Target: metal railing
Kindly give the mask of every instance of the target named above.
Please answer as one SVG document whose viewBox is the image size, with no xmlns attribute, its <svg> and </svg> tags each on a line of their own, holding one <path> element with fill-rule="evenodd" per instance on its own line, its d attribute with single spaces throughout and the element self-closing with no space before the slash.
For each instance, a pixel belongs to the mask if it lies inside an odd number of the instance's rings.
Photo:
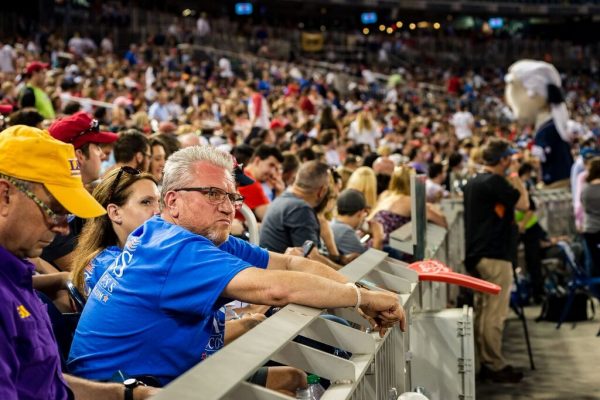
<svg viewBox="0 0 600 400">
<path fill-rule="evenodd" d="M 201 399 L 283 399 L 288 397 L 245 381 L 249 377 L 269 360 L 301 369 L 329 380 L 331 384 L 321 399 L 342 399 L 387 400 L 389 391 L 394 388 L 400 392 L 411 388 L 410 367 L 406 365 L 409 345 L 410 329 L 403 334 L 398 327 L 389 330 L 382 339 L 375 333 L 368 333 L 365 329 L 369 323 L 351 309 L 330 310 L 335 314 L 355 324 L 356 328 L 345 326 L 319 317 L 326 311 L 297 305 L 288 305 L 253 329 L 209 358 L 188 371 L 165 388 L 155 399 L 197 399 L 201 392 Z M 418 276 L 404 264 L 388 258 L 386 253 L 376 250 L 370 250 L 339 271 L 352 281 L 362 280 L 368 285 L 378 285 L 397 292 L 410 320 L 410 311 L 419 308 L 419 301 L 414 295 Z M 347 359 L 292 341 L 299 335 L 351 353 L 351 357 Z"/>
<path fill-rule="evenodd" d="M 536 210 L 535 212 L 538 217 L 540 225 L 547 231 L 550 236 L 570 236 L 576 233 L 574 213 L 572 203 L 572 194 L 566 189 L 544 189 L 532 193 L 532 197 L 536 205 Z"/>
</svg>

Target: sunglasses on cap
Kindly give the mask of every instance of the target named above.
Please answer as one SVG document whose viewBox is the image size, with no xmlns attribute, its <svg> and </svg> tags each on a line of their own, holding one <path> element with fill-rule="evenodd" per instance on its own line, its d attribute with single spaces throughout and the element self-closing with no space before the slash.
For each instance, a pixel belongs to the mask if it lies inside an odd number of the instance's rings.
<svg viewBox="0 0 600 400">
<path fill-rule="evenodd" d="M 97 119 L 93 119 L 90 123 L 90 127 L 80 133 L 69 140 L 69 143 L 71 143 L 81 136 L 82 136 L 88 133 L 95 132 L 99 132 L 100 130 L 100 125 L 98 120 Z"/>
</svg>

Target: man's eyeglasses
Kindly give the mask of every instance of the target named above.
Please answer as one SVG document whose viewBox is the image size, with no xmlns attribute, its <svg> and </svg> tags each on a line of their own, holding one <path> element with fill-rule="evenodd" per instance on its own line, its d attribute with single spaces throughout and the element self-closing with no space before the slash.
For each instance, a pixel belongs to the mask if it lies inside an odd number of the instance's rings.
<svg viewBox="0 0 600 400">
<path fill-rule="evenodd" d="M 124 173 L 127 173 L 131 175 L 138 175 L 142 172 L 134 168 L 127 166 L 122 166 L 116 176 L 110 188 L 109 193 L 107 204 L 110 204 L 112 201 L 121 178 Z"/>
<path fill-rule="evenodd" d="M 211 204 L 218 205 L 224 202 L 227 197 L 237 210 L 242 206 L 244 201 L 244 197 L 237 193 L 230 193 L 223 190 L 219 188 L 213 187 L 191 187 L 187 188 L 183 188 L 175 189 L 175 191 L 193 191 L 202 193 L 207 199 Z"/>
<path fill-rule="evenodd" d="M 38 198 L 35 194 L 13 178 L 2 174 L 0 174 L 0 178 L 7 180 L 26 196 L 36 203 L 47 217 L 50 223 L 54 226 L 59 226 L 67 224 L 71 215 L 67 214 L 58 213 L 52 210 L 45 202 Z"/>
</svg>

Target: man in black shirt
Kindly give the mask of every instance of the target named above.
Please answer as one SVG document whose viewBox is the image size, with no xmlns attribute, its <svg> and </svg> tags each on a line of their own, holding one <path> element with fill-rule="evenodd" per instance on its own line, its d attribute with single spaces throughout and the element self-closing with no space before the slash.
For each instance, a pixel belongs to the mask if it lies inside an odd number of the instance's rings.
<svg viewBox="0 0 600 400">
<path fill-rule="evenodd" d="M 502 289 L 499 295 L 475 294 L 475 322 L 476 346 L 481 364 L 480 376 L 499 382 L 518 382 L 523 378 L 522 373 L 514 371 L 506 362 L 502 353 L 502 337 L 504 322 L 509 310 L 510 291 L 513 279 L 512 266 L 512 245 L 518 232 L 514 220 L 514 208 L 525 211 L 529 208 L 529 202 L 526 190 L 516 174 L 506 178 L 505 174 L 511 163 L 511 156 L 514 152 L 506 141 L 499 139 L 491 139 L 483 149 L 484 171 L 470 180 L 464 188 L 464 207 L 466 251 L 465 265 L 469 271 L 485 280 L 499 285 Z"/>
</svg>

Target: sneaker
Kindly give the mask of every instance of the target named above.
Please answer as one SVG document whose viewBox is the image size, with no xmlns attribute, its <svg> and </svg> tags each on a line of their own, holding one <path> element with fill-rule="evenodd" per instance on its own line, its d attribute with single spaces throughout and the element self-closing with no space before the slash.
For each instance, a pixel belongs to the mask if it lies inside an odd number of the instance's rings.
<svg viewBox="0 0 600 400">
<path fill-rule="evenodd" d="M 519 383 L 523 378 L 523 373 L 514 369 L 512 366 L 508 365 L 502 369 L 498 371 L 494 371 L 490 369 L 484 365 L 482 365 L 480 370 L 479 377 L 482 380 L 489 380 L 496 383 Z"/>
</svg>

